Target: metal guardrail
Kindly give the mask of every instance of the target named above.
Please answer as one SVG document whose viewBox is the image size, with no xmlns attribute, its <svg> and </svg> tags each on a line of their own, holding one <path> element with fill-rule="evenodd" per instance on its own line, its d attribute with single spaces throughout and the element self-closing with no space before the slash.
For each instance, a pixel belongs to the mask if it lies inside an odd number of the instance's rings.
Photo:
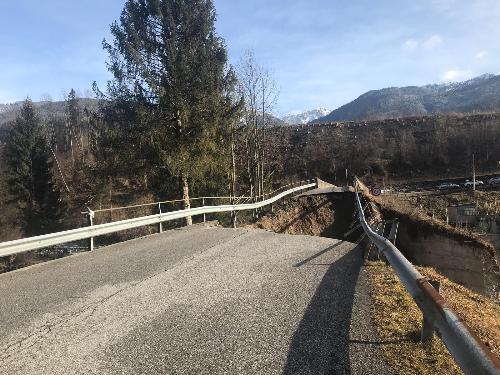
<svg viewBox="0 0 500 375">
<path fill-rule="evenodd" d="M 436 330 L 456 362 L 466 374 L 483 375 L 481 374 L 500 375 L 500 361 L 481 341 L 447 304 L 444 298 L 433 287 L 388 239 L 374 232 L 366 221 L 359 194 L 357 181 L 355 181 L 356 193 L 356 202 L 360 223 L 369 239 L 374 243 L 390 264 L 407 290 L 423 313 L 426 324 L 430 325 L 432 329 Z"/>
<path fill-rule="evenodd" d="M 248 210 L 256 209 L 273 203 L 290 194 L 317 186 L 317 182 L 310 182 L 284 191 L 271 198 L 254 203 L 212 206 L 205 206 L 182 210 L 162 213 L 130 219 L 85 227 L 54 233 L 21 239 L 0 243 L 0 257 L 12 255 L 32 250 L 75 241 L 87 239 L 91 239 L 98 236 L 135 228 L 148 225 L 158 224 L 167 221 L 193 216 L 206 214 Z"/>
<path fill-rule="evenodd" d="M 308 183 L 315 180 L 307 180 L 298 182 L 290 183 L 272 191 L 268 193 L 258 195 L 248 196 L 237 196 L 233 197 L 229 196 L 206 196 L 190 198 L 189 199 L 190 202 L 202 201 L 202 205 L 204 206 L 206 200 L 234 200 L 235 202 L 248 201 L 260 201 L 265 200 L 266 197 L 270 197 L 276 193 L 289 187 L 295 185 Z M 175 203 L 183 203 L 185 199 L 176 199 L 174 200 L 170 200 L 126 206 L 113 207 L 101 209 L 91 210 L 94 214 L 99 213 L 139 208 L 156 206 Z M 83 215 L 89 215 L 89 210 L 80 212 Z"/>
</svg>

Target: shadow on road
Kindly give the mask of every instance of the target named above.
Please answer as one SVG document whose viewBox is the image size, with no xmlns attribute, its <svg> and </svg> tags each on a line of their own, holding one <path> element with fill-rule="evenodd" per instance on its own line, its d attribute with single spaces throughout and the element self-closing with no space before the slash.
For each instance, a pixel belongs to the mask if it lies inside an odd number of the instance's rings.
<svg viewBox="0 0 500 375">
<path fill-rule="evenodd" d="M 342 245 L 345 242 L 343 241 L 339 241 L 333 245 L 328 247 L 309 257 L 295 264 L 293 267 L 299 267 L 322 255 L 323 254 L 333 249 L 338 246 Z"/>
<path fill-rule="evenodd" d="M 361 250 L 358 246 L 330 265 L 309 304 L 304 315 L 295 332 L 289 350 L 283 374 L 350 374 L 349 346 L 350 342 L 349 334 L 355 287 L 362 263 Z M 328 251 L 331 247 L 324 250 Z"/>
</svg>

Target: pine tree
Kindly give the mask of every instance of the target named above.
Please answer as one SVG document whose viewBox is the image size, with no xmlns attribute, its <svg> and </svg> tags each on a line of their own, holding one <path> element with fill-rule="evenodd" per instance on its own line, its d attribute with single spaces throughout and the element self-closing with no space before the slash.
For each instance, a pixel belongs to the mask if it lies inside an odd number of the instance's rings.
<svg viewBox="0 0 500 375">
<path fill-rule="evenodd" d="M 75 166 L 75 158 L 74 141 L 76 138 L 76 134 L 79 123 L 79 118 L 80 114 L 78 102 L 78 98 L 76 97 L 76 93 L 74 89 L 71 89 L 66 100 L 66 147 L 70 148 L 71 152 L 73 167 Z M 83 146 L 81 146 L 82 150 L 83 152 Z"/>
<path fill-rule="evenodd" d="M 62 216 L 63 204 L 58 190 L 53 182 L 52 167 L 47 148 L 46 140 L 31 100 L 27 99 L 24 103 L 14 125 L 10 131 L 5 150 L 5 154 L 8 173 L 9 192 L 16 203 L 19 215 L 19 220 L 24 236 L 38 235 L 53 232 L 62 228 Z"/>
<path fill-rule="evenodd" d="M 212 0 L 127 0 L 119 23 L 115 22 L 110 29 L 115 41 L 109 45 L 105 40 L 104 45 L 110 56 L 109 68 L 115 79 L 108 84 L 108 94 L 113 103 L 118 103 L 118 119 L 111 120 L 115 125 L 123 123 L 123 105 L 134 110 L 132 121 L 126 122 L 122 131 L 114 132 L 118 137 L 122 137 L 127 147 L 127 157 L 133 156 L 135 166 L 152 177 L 171 175 L 179 180 L 185 208 L 189 208 L 190 184 L 230 166 L 227 140 L 224 136 L 236 111 L 231 95 L 235 85 L 235 74 L 227 66 L 227 52 L 223 41 L 215 31 L 215 12 Z"/>
</svg>

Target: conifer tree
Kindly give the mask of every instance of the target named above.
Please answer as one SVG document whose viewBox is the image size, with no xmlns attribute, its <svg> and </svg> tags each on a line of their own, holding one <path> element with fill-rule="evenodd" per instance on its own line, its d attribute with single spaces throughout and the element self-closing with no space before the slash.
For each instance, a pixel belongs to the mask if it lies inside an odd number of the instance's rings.
<svg viewBox="0 0 500 375">
<path fill-rule="evenodd" d="M 19 220 L 24 236 L 38 235 L 53 232 L 61 229 L 63 204 L 58 190 L 53 180 L 51 161 L 50 161 L 45 137 L 31 100 L 27 99 L 24 103 L 14 125 L 9 133 L 5 150 L 5 154 L 8 173 L 9 192 L 16 203 L 19 215 Z"/>
<path fill-rule="evenodd" d="M 124 137 L 128 159 L 132 154 L 136 166 L 145 169 L 145 173 L 152 175 L 171 175 L 179 180 L 185 208 L 189 208 L 190 183 L 201 180 L 211 173 L 229 167 L 226 138 L 229 125 L 236 112 L 232 94 L 235 83 L 235 74 L 227 66 L 227 52 L 223 41 L 215 31 L 215 9 L 211 0 L 127 0 L 120 19 L 112 25 L 111 32 L 114 38 L 113 45 L 104 41 L 104 47 L 110 55 L 109 68 L 115 79 L 108 84 L 109 103 L 118 104 L 119 119 L 111 121 L 115 124 L 123 124 L 124 105 L 135 110 L 132 120 L 124 125 L 125 131 L 114 132 L 119 137 Z"/>
<path fill-rule="evenodd" d="M 74 89 L 71 89 L 67 97 L 66 102 L 66 110 L 65 108 L 66 116 L 66 145 L 70 148 L 71 152 L 73 167 L 75 166 L 75 157 L 74 142 L 79 122 L 79 114 L 78 98 L 76 97 L 76 93 Z"/>
</svg>

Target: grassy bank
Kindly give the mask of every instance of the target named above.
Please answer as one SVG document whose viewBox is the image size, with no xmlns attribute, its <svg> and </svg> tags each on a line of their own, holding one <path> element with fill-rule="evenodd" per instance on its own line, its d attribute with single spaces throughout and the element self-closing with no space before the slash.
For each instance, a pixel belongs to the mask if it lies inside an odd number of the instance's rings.
<svg viewBox="0 0 500 375">
<path fill-rule="evenodd" d="M 381 262 L 367 262 L 367 268 L 371 286 L 371 291 L 373 302 L 371 311 L 382 345 L 382 350 L 389 364 L 398 374 L 458 374 L 462 373 L 441 341 L 436 337 L 427 344 L 420 343 L 420 334 L 422 323 L 422 314 L 397 277 L 390 267 Z M 500 306 L 493 301 L 447 279 L 430 268 L 419 268 L 420 272 L 430 279 L 441 281 L 441 293 L 450 305 L 456 312 L 496 355 L 500 355 Z"/>
</svg>

